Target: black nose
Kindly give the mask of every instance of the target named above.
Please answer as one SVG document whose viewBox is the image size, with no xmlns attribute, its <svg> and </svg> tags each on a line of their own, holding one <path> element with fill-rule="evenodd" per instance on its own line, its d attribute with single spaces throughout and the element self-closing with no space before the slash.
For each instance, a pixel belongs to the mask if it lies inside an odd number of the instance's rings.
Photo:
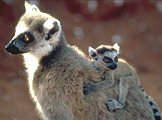
<svg viewBox="0 0 162 120">
<path fill-rule="evenodd" d="M 116 63 L 112 63 L 109 67 L 109 69 L 114 70 L 117 68 L 117 64 Z"/>
<path fill-rule="evenodd" d="M 18 54 L 19 53 L 19 49 L 11 43 L 7 44 L 5 47 L 6 51 L 12 54 Z"/>
</svg>

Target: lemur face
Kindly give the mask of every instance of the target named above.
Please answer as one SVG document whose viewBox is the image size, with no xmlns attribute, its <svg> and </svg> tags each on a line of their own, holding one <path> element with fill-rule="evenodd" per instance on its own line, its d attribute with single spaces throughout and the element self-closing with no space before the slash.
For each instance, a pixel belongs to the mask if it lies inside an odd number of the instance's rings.
<svg viewBox="0 0 162 120">
<path fill-rule="evenodd" d="M 96 67 L 100 67 L 113 70 L 117 68 L 118 57 L 119 53 L 119 47 L 117 43 L 112 46 L 110 46 L 102 45 L 100 46 L 95 49 L 91 47 L 89 47 L 89 55 L 91 59 L 95 62 Z"/>
<path fill-rule="evenodd" d="M 58 41 L 60 36 L 61 30 L 60 21 L 55 18 L 54 18 L 48 14 L 41 12 L 40 11 L 35 5 L 31 5 L 27 3 L 25 3 L 26 12 L 25 13 L 20 19 L 16 27 L 15 34 L 11 41 L 6 45 L 6 49 L 9 53 L 13 54 L 17 54 L 30 52 L 34 54 L 36 54 L 40 52 L 52 49 L 51 43 L 53 44 L 57 44 L 57 40 Z"/>
</svg>

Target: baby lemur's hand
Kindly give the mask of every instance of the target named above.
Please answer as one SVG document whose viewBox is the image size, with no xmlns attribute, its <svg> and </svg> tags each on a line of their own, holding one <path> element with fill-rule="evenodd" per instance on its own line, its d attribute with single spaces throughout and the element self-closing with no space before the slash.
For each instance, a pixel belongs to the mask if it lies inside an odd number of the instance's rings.
<svg viewBox="0 0 162 120">
<path fill-rule="evenodd" d="M 87 95 L 91 92 L 95 92 L 96 90 L 96 86 L 88 82 L 84 82 L 83 85 L 83 91 L 84 95 Z"/>
<path fill-rule="evenodd" d="M 106 102 L 106 106 L 109 111 L 113 111 L 117 109 L 122 108 L 126 105 L 124 104 L 123 104 L 114 99 L 112 96 L 109 96 L 107 101 Z"/>
</svg>

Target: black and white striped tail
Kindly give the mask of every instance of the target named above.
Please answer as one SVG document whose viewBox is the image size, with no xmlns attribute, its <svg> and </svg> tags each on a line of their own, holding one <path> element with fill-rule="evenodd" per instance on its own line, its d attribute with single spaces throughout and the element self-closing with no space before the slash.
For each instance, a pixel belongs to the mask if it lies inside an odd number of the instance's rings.
<svg viewBox="0 0 162 120">
<path fill-rule="evenodd" d="M 145 94 L 146 98 L 148 101 L 148 102 L 152 109 L 154 116 L 155 120 L 162 120 L 162 118 L 161 113 L 159 108 L 152 98 L 150 96 L 149 97 L 142 86 L 141 89 L 144 94 Z"/>
</svg>

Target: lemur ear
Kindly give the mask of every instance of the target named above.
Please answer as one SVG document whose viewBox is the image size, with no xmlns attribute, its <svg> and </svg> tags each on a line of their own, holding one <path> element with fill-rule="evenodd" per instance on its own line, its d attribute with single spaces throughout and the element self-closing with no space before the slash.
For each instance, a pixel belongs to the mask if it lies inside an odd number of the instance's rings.
<svg viewBox="0 0 162 120">
<path fill-rule="evenodd" d="M 29 4 L 26 0 L 24 4 L 25 6 L 26 13 L 32 12 L 36 11 L 34 12 L 40 12 L 39 8 L 35 5 L 33 5 Z"/>
<path fill-rule="evenodd" d="M 120 45 L 119 47 L 118 43 L 115 43 L 113 46 L 114 49 L 117 50 L 118 55 L 120 50 Z"/>
<path fill-rule="evenodd" d="M 60 22 L 60 21 L 54 18 L 50 18 L 52 19 L 47 19 L 44 23 L 43 25 L 44 29 L 48 36 L 47 36 L 46 40 L 50 39 L 52 36 L 53 35 L 55 35 L 53 34 L 57 32 L 61 29 Z"/>
<path fill-rule="evenodd" d="M 94 48 L 90 47 L 88 47 L 89 56 L 92 58 L 96 58 L 97 56 L 97 52 Z"/>
<path fill-rule="evenodd" d="M 51 35 L 52 34 L 53 34 L 59 30 L 60 24 L 60 23 L 57 19 L 53 18 L 51 19 L 46 20 L 44 24 L 43 23 L 43 27 L 49 31 Z"/>
</svg>

